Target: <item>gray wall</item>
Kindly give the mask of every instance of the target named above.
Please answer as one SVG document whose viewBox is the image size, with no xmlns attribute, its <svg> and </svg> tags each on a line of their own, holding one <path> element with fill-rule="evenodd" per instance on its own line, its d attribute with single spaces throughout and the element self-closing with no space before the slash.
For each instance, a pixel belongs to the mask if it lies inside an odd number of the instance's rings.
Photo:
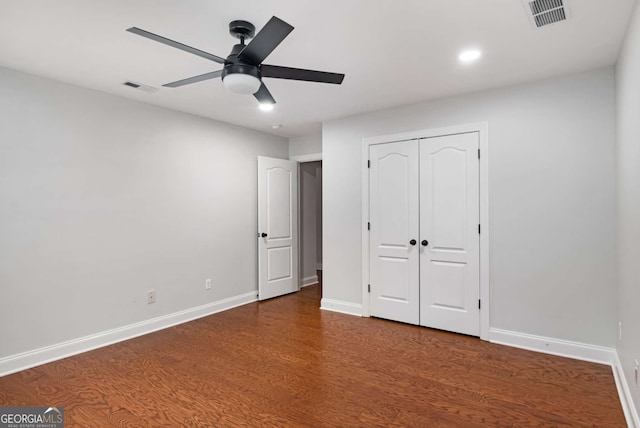
<svg viewBox="0 0 640 428">
<path fill-rule="evenodd" d="M 288 157 L 288 140 L 281 138 L 0 68 L 0 258 L 0 358 L 190 308 L 256 290 L 256 156 Z M 146 305 L 146 290 L 157 289 L 157 303 Z M 213 291 L 204 291 L 205 278 L 213 278 Z"/>
<path fill-rule="evenodd" d="M 322 165 L 321 161 L 301 163 L 300 175 L 301 195 L 301 234 L 300 240 L 301 255 L 300 260 L 301 266 L 300 280 L 316 275 L 316 269 L 322 269 Z M 322 154 L 322 133 L 318 132 L 312 134 L 289 138 L 289 157 Z M 315 224 L 316 231 L 312 231 Z"/>
<path fill-rule="evenodd" d="M 321 205 L 321 190 L 318 185 L 320 170 L 321 172 L 321 162 L 317 161 L 313 162 L 301 163 L 299 171 L 300 177 L 300 258 L 301 269 L 300 270 L 300 281 L 304 281 L 308 284 L 313 278 L 317 279 L 318 258 L 322 257 L 318 255 L 319 243 L 322 239 L 321 228 L 322 219 L 318 214 L 318 210 Z"/>
<path fill-rule="evenodd" d="M 618 298 L 618 316 L 623 325 L 623 338 L 618 343 L 618 352 L 636 409 L 640 414 L 640 389 L 634 383 L 634 359 L 640 360 L 640 137 L 640 6 L 636 6 L 616 70 L 617 104 L 617 125 L 618 233 L 618 277 L 619 281 Z"/>
<path fill-rule="evenodd" d="M 289 140 L 289 154 L 290 158 L 296 156 L 304 155 L 322 153 L 322 133 L 315 133 L 313 134 L 307 135 L 291 138 Z"/>
<path fill-rule="evenodd" d="M 361 203 L 362 138 L 381 135 L 484 121 L 489 123 L 489 142 L 491 327 L 610 347 L 615 346 L 615 125 L 614 70 L 607 68 L 587 73 L 392 109 L 323 123 L 324 249 L 323 298 L 361 304 Z"/>
<path fill-rule="evenodd" d="M 316 165 L 316 238 L 316 269 L 322 269 L 323 245 L 322 246 L 323 237 L 322 204 L 322 164 L 320 161 L 317 167 Z"/>
</svg>

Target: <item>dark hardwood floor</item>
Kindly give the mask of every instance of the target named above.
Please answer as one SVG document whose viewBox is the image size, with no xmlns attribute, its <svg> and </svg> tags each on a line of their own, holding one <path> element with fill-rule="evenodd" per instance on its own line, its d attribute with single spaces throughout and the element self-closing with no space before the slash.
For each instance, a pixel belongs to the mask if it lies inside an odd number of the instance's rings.
<svg viewBox="0 0 640 428">
<path fill-rule="evenodd" d="M 172 328 L 0 378 L 0 405 L 64 406 L 67 427 L 306 426 L 314 427 L 383 426 L 421 427 L 444 426 L 626 426 L 611 370 L 608 366 L 572 360 L 491 344 L 474 338 L 376 319 L 361 318 L 319 310 L 320 287 L 310 286 L 295 294 L 244 306 Z"/>
</svg>

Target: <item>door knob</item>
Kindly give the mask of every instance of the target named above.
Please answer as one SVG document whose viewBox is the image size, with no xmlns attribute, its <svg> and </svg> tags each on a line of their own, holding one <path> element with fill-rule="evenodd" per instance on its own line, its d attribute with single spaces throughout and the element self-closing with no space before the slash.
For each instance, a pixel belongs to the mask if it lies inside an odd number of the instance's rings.
<svg viewBox="0 0 640 428">
<path fill-rule="evenodd" d="M 415 239 L 411 239 L 413 240 L 410 240 L 410 244 L 413 246 L 416 245 L 417 241 Z"/>
<path fill-rule="evenodd" d="M 428 241 L 426 240 L 422 240 L 421 243 L 421 245 L 426 247 L 427 245 L 428 247 Z"/>
<path fill-rule="evenodd" d="M 268 236 L 267 233 L 261 233 L 261 235 L 259 235 L 263 238 L 266 238 Z"/>
</svg>

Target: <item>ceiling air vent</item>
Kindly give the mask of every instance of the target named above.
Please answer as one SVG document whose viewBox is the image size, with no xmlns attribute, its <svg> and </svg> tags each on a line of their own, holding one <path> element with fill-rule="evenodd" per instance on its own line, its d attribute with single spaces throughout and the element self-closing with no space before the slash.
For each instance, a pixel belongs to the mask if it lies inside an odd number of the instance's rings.
<svg viewBox="0 0 640 428">
<path fill-rule="evenodd" d="M 532 24 L 536 28 L 538 28 L 555 23 L 567 20 L 569 17 L 568 11 L 566 5 L 567 0 L 523 0 L 527 14 Z"/>
<path fill-rule="evenodd" d="M 130 81 L 123 82 L 123 85 L 126 86 L 142 91 L 149 93 L 152 93 L 158 91 L 158 88 L 131 81 Z"/>
</svg>

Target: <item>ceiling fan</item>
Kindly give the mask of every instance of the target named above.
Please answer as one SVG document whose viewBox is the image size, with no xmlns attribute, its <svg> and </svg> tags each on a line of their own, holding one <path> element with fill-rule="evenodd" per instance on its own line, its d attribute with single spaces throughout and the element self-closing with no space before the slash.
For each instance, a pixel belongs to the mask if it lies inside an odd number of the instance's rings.
<svg viewBox="0 0 640 428">
<path fill-rule="evenodd" d="M 344 74 L 271 65 L 262 63 L 268 56 L 288 35 L 295 28 L 274 15 L 256 35 L 254 25 L 246 21 L 240 20 L 232 21 L 229 25 L 229 30 L 232 36 L 240 39 L 240 43 L 234 45 L 226 59 L 183 44 L 136 27 L 129 28 L 127 31 L 179 49 L 223 65 L 222 70 L 211 72 L 165 84 L 162 86 L 174 88 L 214 78 L 221 77 L 226 88 L 236 93 L 245 94 L 252 94 L 262 104 L 275 104 L 275 100 L 261 79 L 265 77 L 335 84 L 341 84 L 344 78 Z M 249 43 L 245 45 L 245 39 L 252 39 Z"/>
</svg>

